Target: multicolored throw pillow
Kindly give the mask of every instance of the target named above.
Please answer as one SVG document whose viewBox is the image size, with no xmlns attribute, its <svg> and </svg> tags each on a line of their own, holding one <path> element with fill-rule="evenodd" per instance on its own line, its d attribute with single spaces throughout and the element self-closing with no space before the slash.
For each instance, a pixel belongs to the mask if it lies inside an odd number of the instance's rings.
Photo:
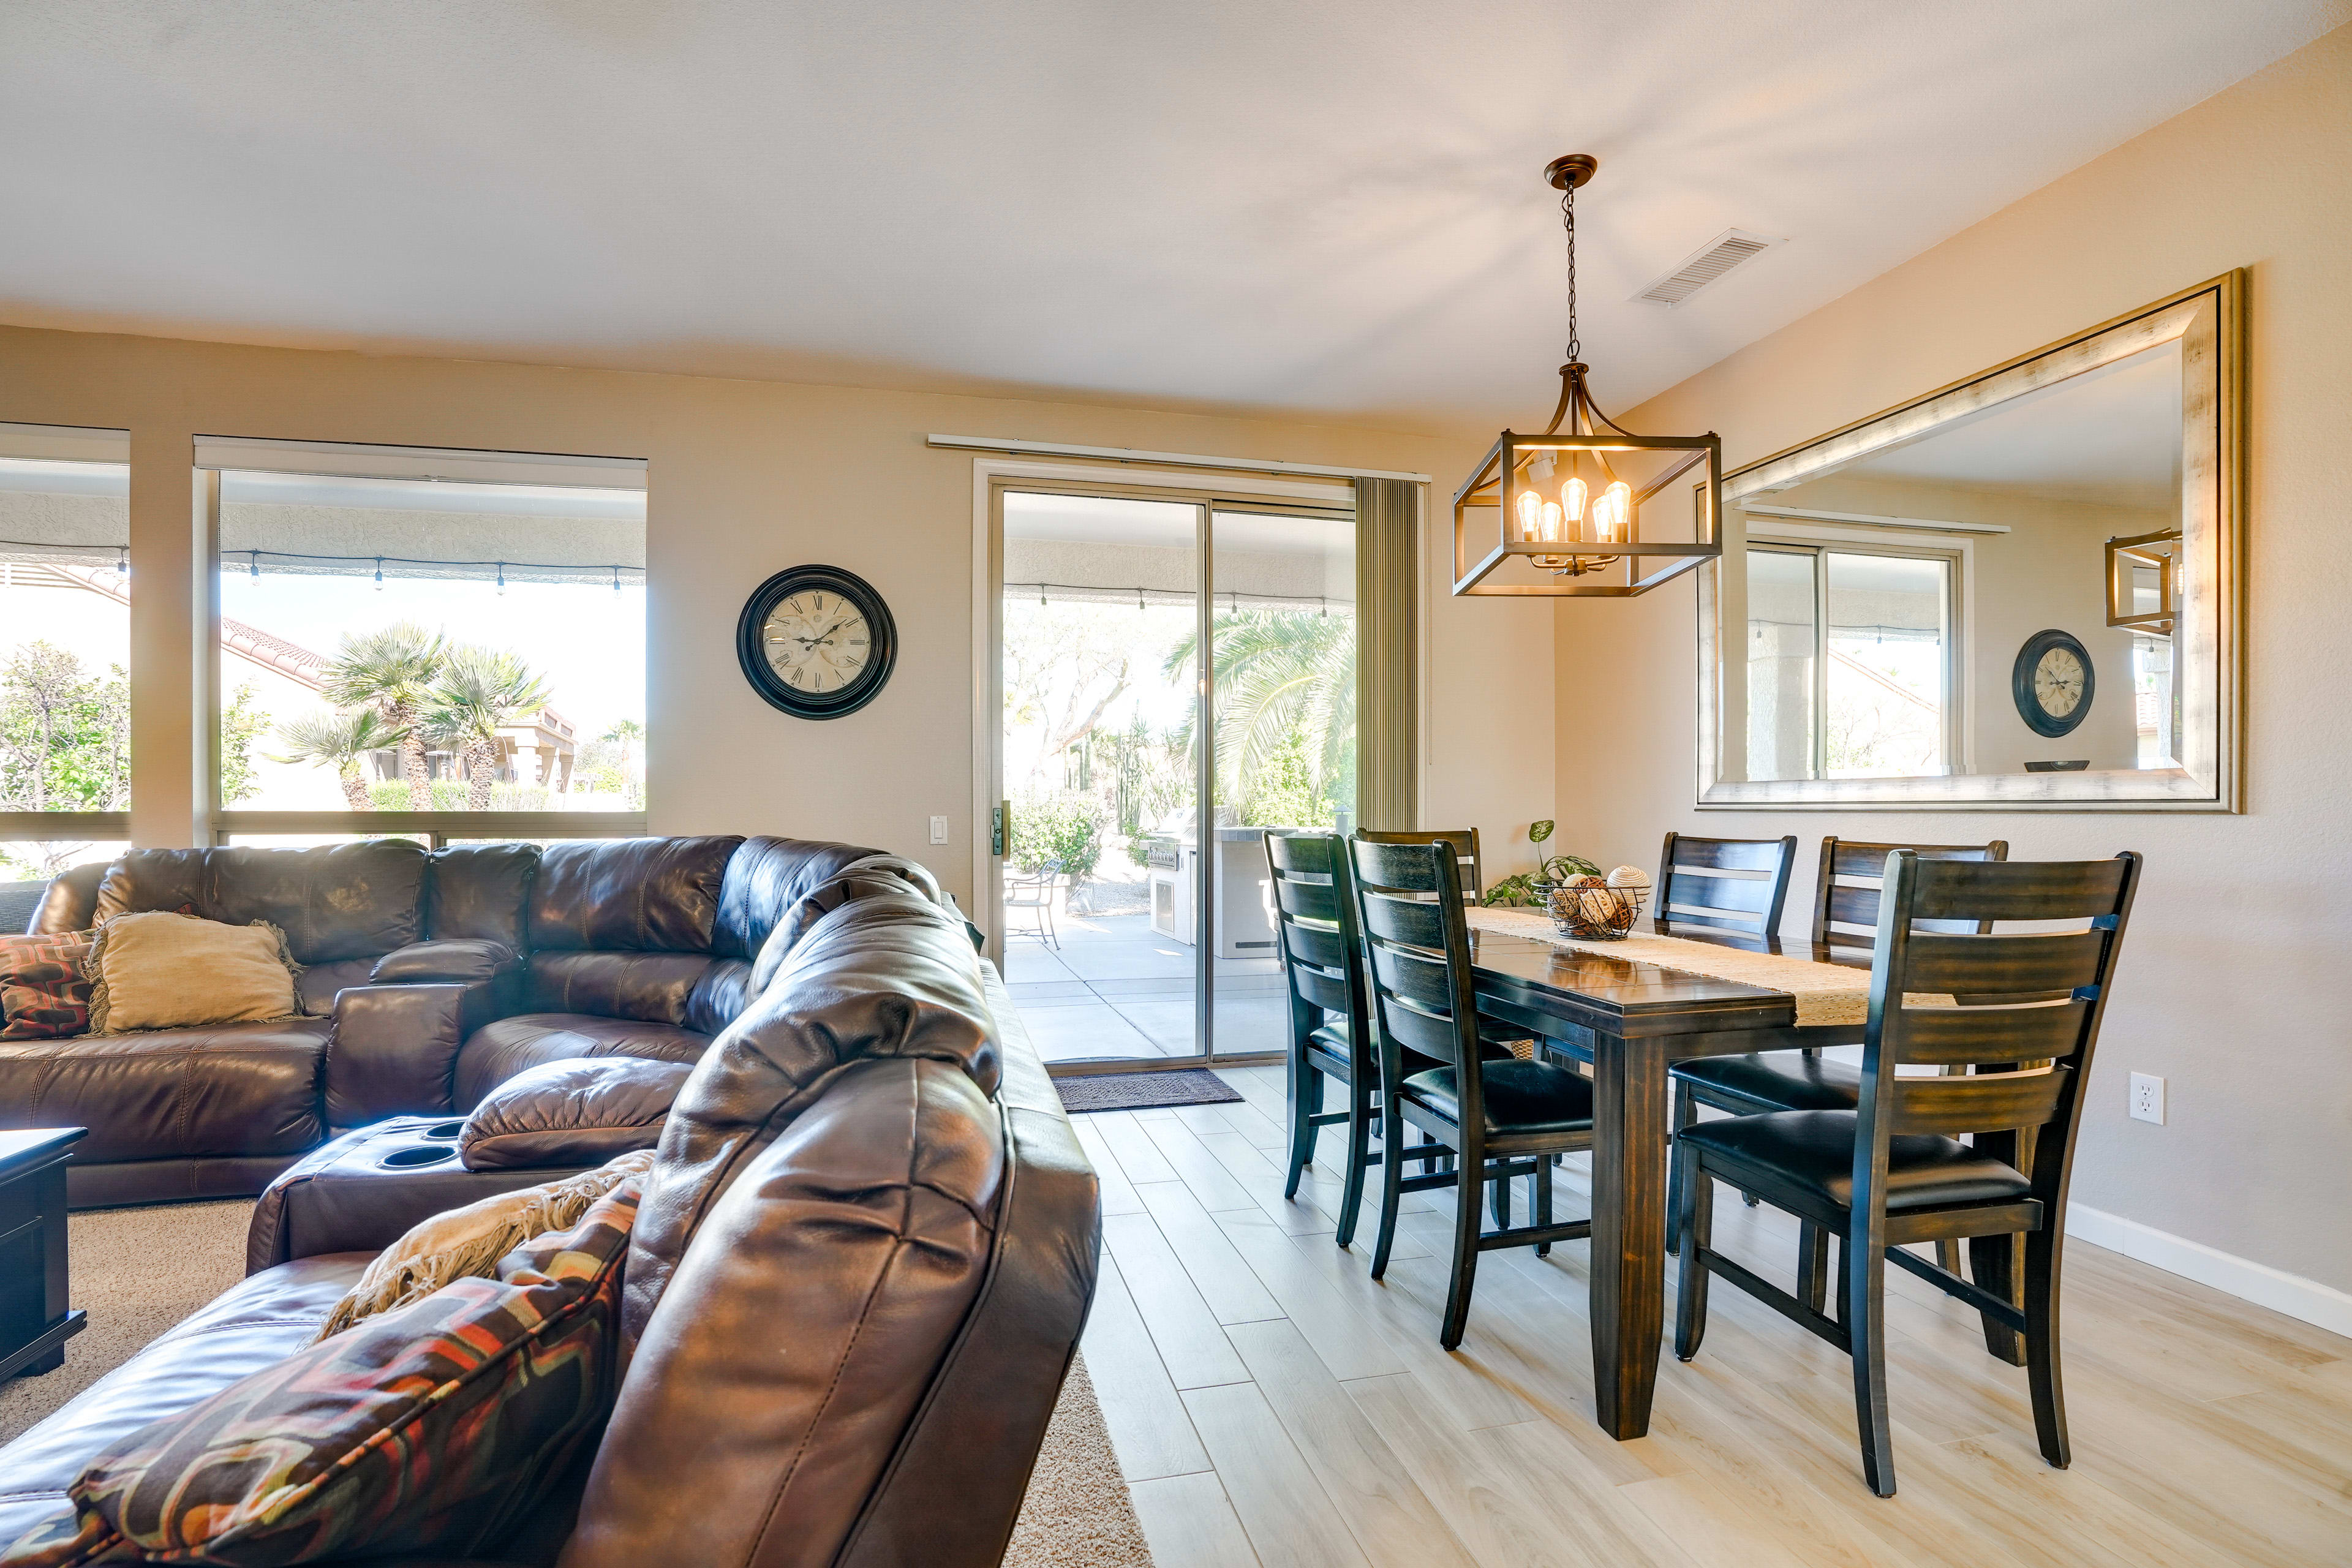
<svg viewBox="0 0 2352 1568">
<path fill-rule="evenodd" d="M 85 930 L 79 932 L 0 937 L 0 1041 L 57 1038 L 83 1034 L 89 1028 L 91 986 L 84 969 L 96 932 Z"/>
<path fill-rule="evenodd" d="M 497 1542 L 602 1428 L 616 1391 L 620 1273 L 639 1197 L 635 1179 L 599 1200 L 573 1229 L 536 1237 L 501 1260 L 497 1279 L 461 1279 L 410 1305 L 310 1347 L 179 1414 L 140 1429 L 93 1461 L 69 1489 L 77 1509 L 0 1553 L 9 1568 L 71 1568 L 101 1562 L 177 1561 L 265 1568 L 352 1555 L 473 1555 Z"/>
</svg>

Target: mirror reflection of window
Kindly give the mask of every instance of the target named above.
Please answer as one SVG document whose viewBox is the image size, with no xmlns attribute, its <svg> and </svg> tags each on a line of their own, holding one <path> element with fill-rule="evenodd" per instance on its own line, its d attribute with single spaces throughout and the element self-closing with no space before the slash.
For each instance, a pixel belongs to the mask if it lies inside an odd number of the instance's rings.
<svg viewBox="0 0 2352 1568">
<path fill-rule="evenodd" d="M 1947 772 L 1948 642 L 1950 566 L 1948 561 L 1834 551 L 1825 552 L 1828 617 L 1825 651 L 1824 772 L 1830 777 L 1934 776 Z"/>
<path fill-rule="evenodd" d="M 1760 548 L 1748 551 L 1748 754 L 1750 776 L 1760 780 L 1816 777 L 1814 701 L 1819 646 L 1814 552 Z"/>
</svg>

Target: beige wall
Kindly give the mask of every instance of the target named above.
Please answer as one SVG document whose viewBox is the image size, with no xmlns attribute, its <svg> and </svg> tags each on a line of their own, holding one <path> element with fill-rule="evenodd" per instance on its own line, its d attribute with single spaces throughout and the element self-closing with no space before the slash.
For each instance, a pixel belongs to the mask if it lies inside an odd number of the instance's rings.
<svg viewBox="0 0 2352 1568">
<path fill-rule="evenodd" d="M 649 819 L 657 833 L 772 832 L 865 842 L 924 859 L 962 897 L 971 885 L 972 454 L 926 448 L 924 434 L 938 431 L 1431 472 L 1441 501 L 1491 434 L 1455 437 L 1044 402 L 228 346 L 168 340 L 0 328 L 0 421 L 128 428 L 132 433 L 132 562 L 138 595 L 167 608 L 141 616 L 133 680 L 156 698 L 139 715 L 134 832 L 147 845 L 190 844 L 204 828 L 190 805 L 202 763 L 179 692 L 196 657 L 188 477 L 194 434 L 621 456 L 649 458 Z M 1499 843 L 1551 811 L 1551 626 L 1541 606 L 1456 604 L 1441 596 L 1426 619 L 1435 750 L 1423 793 L 1432 822 L 1474 822 Z M 788 719 L 758 700 L 736 668 L 734 620 L 749 591 L 781 567 L 813 561 L 842 565 L 869 578 L 892 604 L 903 647 L 886 694 L 856 715 L 822 724 Z M 953 842 L 929 845 L 928 816 L 949 816 Z M 1444 574 L 1441 528 L 1430 539 L 1432 572 Z"/>
<path fill-rule="evenodd" d="M 2252 269 L 2247 816 L 1705 813 L 1693 810 L 1694 591 L 1683 585 L 1622 605 L 1570 603 L 1557 606 L 1563 837 L 1603 858 L 1651 858 L 1666 828 L 1738 836 L 1823 833 L 1909 840 L 2010 838 L 2019 858 L 2083 858 L 2139 848 L 2149 862 L 2084 1117 L 2078 1201 L 2339 1289 L 2352 1289 L 2352 731 L 2344 721 L 2343 679 L 2352 664 L 2352 29 L 2341 29 L 1653 400 L 1627 418 L 1640 430 L 1719 429 L 1731 465 L 1752 461 L 2239 266 Z M 2169 1080 L 2169 1126 L 2128 1121 L 2125 1075 L 2137 1068 Z M 1615 765 L 1583 767 L 1574 736 L 1605 744 Z M 1789 900 L 1792 928 L 1811 903 L 1808 874 Z"/>
</svg>

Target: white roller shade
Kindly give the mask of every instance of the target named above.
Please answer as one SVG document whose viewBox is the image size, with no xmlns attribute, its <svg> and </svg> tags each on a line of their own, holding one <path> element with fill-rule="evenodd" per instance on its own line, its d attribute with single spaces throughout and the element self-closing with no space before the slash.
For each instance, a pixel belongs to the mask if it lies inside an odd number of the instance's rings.
<svg viewBox="0 0 2352 1568">
<path fill-rule="evenodd" d="M 446 449 L 199 436 L 195 437 L 195 467 L 276 473 L 421 480 L 469 480 L 482 483 L 645 490 L 647 463 L 640 458 Z"/>
</svg>

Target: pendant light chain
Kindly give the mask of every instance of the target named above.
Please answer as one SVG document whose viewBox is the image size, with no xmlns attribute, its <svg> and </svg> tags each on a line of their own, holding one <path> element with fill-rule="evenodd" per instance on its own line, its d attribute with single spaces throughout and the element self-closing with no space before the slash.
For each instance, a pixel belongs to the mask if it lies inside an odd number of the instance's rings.
<svg viewBox="0 0 2352 1568">
<path fill-rule="evenodd" d="M 1569 362 L 1573 363 L 1580 359 L 1580 338 L 1578 327 L 1576 234 L 1574 212 L 1574 186 L 1572 182 L 1561 195 L 1561 209 L 1566 244 L 1570 330 L 1567 352 Z"/>
</svg>

